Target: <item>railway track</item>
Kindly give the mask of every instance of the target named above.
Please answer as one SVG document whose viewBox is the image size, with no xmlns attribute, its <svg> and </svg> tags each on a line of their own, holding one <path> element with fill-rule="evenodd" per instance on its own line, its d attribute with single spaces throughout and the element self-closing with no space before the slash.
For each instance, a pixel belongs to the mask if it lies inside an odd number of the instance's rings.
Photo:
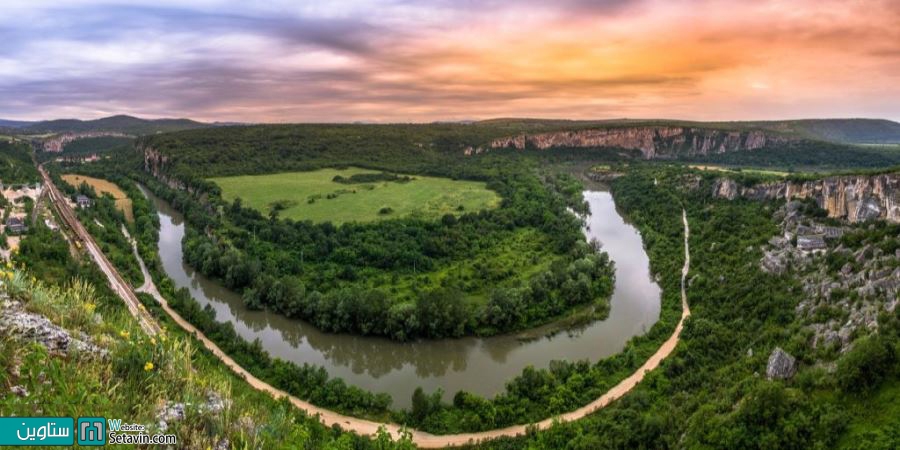
<svg viewBox="0 0 900 450">
<path fill-rule="evenodd" d="M 161 332 L 161 328 L 145 309 L 130 286 L 121 276 L 77 218 L 71 206 L 66 202 L 66 198 L 58 189 L 42 165 L 38 169 L 44 181 L 50 201 L 54 206 L 65 224 L 71 231 L 107 278 L 112 289 L 124 302 L 132 316 L 137 319 L 142 329 L 150 336 L 155 336 Z"/>
</svg>

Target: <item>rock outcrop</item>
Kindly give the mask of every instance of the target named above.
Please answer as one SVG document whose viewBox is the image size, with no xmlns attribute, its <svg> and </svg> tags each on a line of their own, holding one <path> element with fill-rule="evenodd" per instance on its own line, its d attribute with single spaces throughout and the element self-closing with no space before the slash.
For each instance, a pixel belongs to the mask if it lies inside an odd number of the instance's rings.
<svg viewBox="0 0 900 450">
<path fill-rule="evenodd" d="M 883 219 L 893 222 L 900 222 L 900 173 L 891 174 L 829 177 L 820 180 L 800 182 L 788 181 L 767 183 L 746 187 L 738 186 L 734 180 L 726 178 L 718 179 L 713 185 L 713 195 L 719 197 L 733 199 L 739 196 L 754 199 L 799 199 L 812 198 L 822 208 L 828 212 L 829 217 L 846 219 L 850 222 L 858 222 L 873 219 Z"/>
<path fill-rule="evenodd" d="M 214 391 L 208 391 L 206 401 L 198 405 L 194 405 L 187 403 L 169 401 L 162 405 L 157 410 L 156 418 L 158 428 L 162 431 L 167 431 L 170 424 L 174 422 L 183 421 L 187 416 L 188 409 L 194 410 L 199 414 L 217 415 L 231 406 L 230 400 L 223 399 L 221 395 Z"/>
<path fill-rule="evenodd" d="M 69 331 L 54 324 L 44 316 L 25 311 L 20 302 L 0 298 L 0 335 L 7 336 L 18 340 L 39 343 L 53 353 L 66 354 L 74 350 L 86 354 L 97 355 L 104 358 L 108 355 L 108 351 L 92 343 L 87 335 L 77 338 L 72 336 Z"/>
<path fill-rule="evenodd" d="M 811 333 L 810 348 L 832 347 L 842 353 L 850 349 L 855 336 L 875 332 L 879 329 L 879 316 L 884 313 L 894 314 L 900 300 L 900 268 L 896 267 L 900 251 L 887 252 L 869 242 L 857 243 L 842 243 L 839 238 L 845 233 L 869 226 L 864 224 L 844 224 L 840 226 L 829 226 L 819 222 L 818 218 L 804 215 L 802 202 L 788 201 L 774 212 L 773 219 L 780 223 L 780 232 L 761 248 L 763 253 L 760 263 L 762 271 L 777 274 L 789 272 L 801 282 L 802 290 L 796 295 L 799 300 L 794 309 L 797 316 Z M 803 237 L 820 237 L 824 248 L 810 250 L 802 247 Z M 846 261 L 840 268 L 830 267 L 829 259 Z M 814 257 L 818 254 L 827 254 L 828 258 Z"/>
<path fill-rule="evenodd" d="M 170 164 L 169 156 L 165 155 L 149 145 L 138 143 L 135 148 L 143 154 L 144 164 L 144 170 L 152 175 L 152 176 L 172 189 L 179 190 L 183 190 L 191 193 L 195 192 L 194 188 L 186 184 L 178 178 L 170 175 L 168 171 Z"/>
<path fill-rule="evenodd" d="M 152 147 L 147 145 L 139 144 L 137 146 L 137 150 L 143 154 L 144 164 L 144 169 L 156 178 L 160 178 L 169 160 L 168 156 L 164 155 Z"/>
<path fill-rule="evenodd" d="M 664 158 L 672 158 L 680 156 L 698 156 L 729 152 L 761 149 L 773 144 L 788 142 L 787 138 L 757 130 L 751 131 L 739 131 L 673 126 L 633 126 L 539 133 L 535 134 L 523 134 L 496 139 L 490 143 L 490 148 L 540 149 L 561 148 L 614 148 L 630 150 L 639 150 L 645 159 Z M 467 154 L 480 153 L 480 149 L 468 149 Z"/>
<path fill-rule="evenodd" d="M 776 347 L 770 355 L 768 361 L 766 373 L 769 380 L 778 379 L 790 379 L 796 372 L 796 359 L 779 347 Z"/>
</svg>

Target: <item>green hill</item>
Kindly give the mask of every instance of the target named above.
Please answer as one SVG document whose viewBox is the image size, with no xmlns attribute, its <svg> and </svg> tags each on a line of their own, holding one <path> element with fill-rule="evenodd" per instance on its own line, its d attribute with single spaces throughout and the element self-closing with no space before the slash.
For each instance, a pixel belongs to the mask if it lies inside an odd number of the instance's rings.
<svg viewBox="0 0 900 450">
<path fill-rule="evenodd" d="M 29 183 L 37 182 L 39 179 L 39 175 L 31 159 L 29 145 L 21 142 L 11 142 L 0 140 L 0 182 L 6 185 L 12 184 Z"/>
<path fill-rule="evenodd" d="M 20 128 L 18 132 L 34 134 L 66 132 L 81 132 L 100 131 L 117 132 L 134 135 L 143 135 L 207 127 L 211 125 L 187 119 L 145 119 L 124 115 L 118 115 L 94 120 L 63 119 L 39 122 Z"/>
<path fill-rule="evenodd" d="M 876 144 L 885 144 L 900 143 L 900 123 L 881 119 L 811 119 L 805 120 L 762 122 L 750 123 L 763 128 L 797 134 L 803 137 L 841 143 Z"/>
</svg>

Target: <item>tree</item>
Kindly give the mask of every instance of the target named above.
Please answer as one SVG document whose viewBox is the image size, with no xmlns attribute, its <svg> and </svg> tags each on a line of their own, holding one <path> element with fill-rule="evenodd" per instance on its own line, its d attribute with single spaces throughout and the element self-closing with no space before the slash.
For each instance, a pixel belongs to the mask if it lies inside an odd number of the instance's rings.
<svg viewBox="0 0 900 450">
<path fill-rule="evenodd" d="M 896 355 L 893 346 L 880 336 L 875 335 L 861 338 L 856 341 L 852 349 L 839 360 L 836 375 L 838 384 L 844 392 L 867 392 L 875 389 L 887 375 L 895 371 Z"/>
</svg>

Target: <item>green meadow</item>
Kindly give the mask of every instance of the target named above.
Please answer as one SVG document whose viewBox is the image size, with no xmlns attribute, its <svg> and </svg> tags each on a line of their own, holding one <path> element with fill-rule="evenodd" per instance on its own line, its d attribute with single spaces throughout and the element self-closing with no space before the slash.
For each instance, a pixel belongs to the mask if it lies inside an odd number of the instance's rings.
<svg viewBox="0 0 900 450">
<path fill-rule="evenodd" d="M 222 197 L 230 202 L 239 197 L 244 204 L 267 214 L 274 210 L 278 211 L 279 217 L 317 222 L 329 221 L 337 224 L 348 222 L 363 222 L 403 217 L 438 218 L 446 214 L 458 215 L 466 212 L 495 207 L 499 204 L 500 198 L 494 191 L 487 189 L 485 183 L 424 176 L 410 176 L 410 181 L 382 181 L 344 184 L 333 180 L 337 176 L 346 178 L 361 174 L 378 174 L 382 172 L 356 168 L 341 169 L 323 169 L 305 172 L 292 172 L 262 175 L 248 175 L 211 178 L 222 190 Z"/>
</svg>

